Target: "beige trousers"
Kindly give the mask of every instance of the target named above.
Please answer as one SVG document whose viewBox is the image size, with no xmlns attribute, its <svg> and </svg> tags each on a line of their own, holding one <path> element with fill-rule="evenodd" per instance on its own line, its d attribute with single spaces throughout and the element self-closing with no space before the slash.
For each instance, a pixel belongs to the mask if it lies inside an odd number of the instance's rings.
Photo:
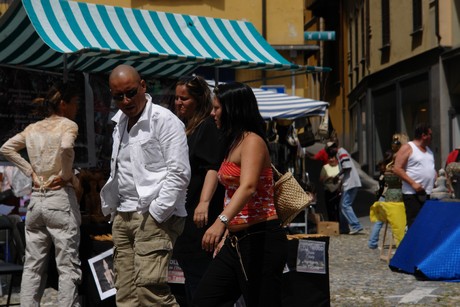
<svg viewBox="0 0 460 307">
<path fill-rule="evenodd" d="M 81 216 L 74 189 L 70 187 L 65 187 L 55 191 L 33 192 L 26 216 L 25 229 L 26 251 L 20 294 L 21 306 L 39 306 L 46 282 L 46 276 L 50 247 L 54 242 L 57 268 L 59 276 L 59 286 L 58 299 L 60 307 L 68 307 L 79 306 L 77 287 L 81 280 L 80 263 L 78 249 L 79 249 Z"/>
<path fill-rule="evenodd" d="M 167 282 L 168 274 L 168 267 L 171 257 L 174 243 L 183 230 L 186 218 L 173 216 L 163 223 L 157 223 L 148 212 L 141 215 L 135 212 L 117 212 L 113 224 L 112 233 L 114 244 L 114 264 L 117 307 L 150 306 L 179 306 L 171 292 Z"/>
</svg>

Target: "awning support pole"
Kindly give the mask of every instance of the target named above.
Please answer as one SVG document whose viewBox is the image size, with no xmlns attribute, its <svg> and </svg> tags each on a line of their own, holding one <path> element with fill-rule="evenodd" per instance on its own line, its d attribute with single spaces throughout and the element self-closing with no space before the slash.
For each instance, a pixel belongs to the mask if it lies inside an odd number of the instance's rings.
<svg viewBox="0 0 460 307">
<path fill-rule="evenodd" d="M 67 62 L 67 55 L 65 52 L 63 55 L 63 83 L 67 83 L 68 79 L 68 75 Z"/>
<path fill-rule="evenodd" d="M 215 87 L 216 85 L 216 88 L 219 83 L 219 69 L 220 68 L 216 67 L 214 69 L 214 73 Z"/>
</svg>

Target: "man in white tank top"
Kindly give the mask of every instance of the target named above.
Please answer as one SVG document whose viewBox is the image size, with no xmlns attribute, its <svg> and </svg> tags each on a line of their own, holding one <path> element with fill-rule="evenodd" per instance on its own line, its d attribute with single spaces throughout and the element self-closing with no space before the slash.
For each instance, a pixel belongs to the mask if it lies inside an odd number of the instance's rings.
<svg viewBox="0 0 460 307">
<path fill-rule="evenodd" d="M 415 127 L 414 139 L 410 142 L 402 146 L 396 155 L 393 171 L 396 175 L 400 177 L 402 181 L 402 189 L 404 205 L 405 205 L 407 227 L 411 226 L 422 207 L 426 199 L 428 199 L 432 191 L 437 174 L 435 169 L 433 153 L 429 147 L 432 137 L 432 131 L 427 123 L 420 123 Z"/>
</svg>

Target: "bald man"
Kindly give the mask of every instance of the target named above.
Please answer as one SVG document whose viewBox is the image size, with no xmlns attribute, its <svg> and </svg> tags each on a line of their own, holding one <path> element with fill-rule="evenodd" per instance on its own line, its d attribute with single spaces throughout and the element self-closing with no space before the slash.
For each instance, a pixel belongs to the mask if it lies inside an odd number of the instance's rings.
<svg viewBox="0 0 460 307">
<path fill-rule="evenodd" d="M 114 262 L 117 307 L 148 306 L 179 306 L 171 292 L 167 283 L 168 267 L 174 243 L 183 230 L 186 216 L 185 204 L 186 192 L 191 173 L 189 164 L 187 140 L 183 123 L 170 111 L 153 103 L 150 95 L 146 93 L 146 83 L 132 66 L 120 65 L 113 70 L 108 79 L 112 97 L 119 110 L 112 119 L 116 124 L 113 134 L 113 145 L 110 178 L 101 190 L 101 202 L 104 215 L 111 214 L 113 221 L 112 233 L 114 245 Z"/>
<path fill-rule="evenodd" d="M 434 186 L 437 175 L 435 165 L 434 155 L 429 146 L 432 139 L 432 131 L 430 127 L 427 123 L 420 123 L 416 125 L 414 133 L 414 139 L 406 144 L 402 145 L 396 154 L 393 167 L 393 171 L 402 181 L 402 190 L 403 198 L 406 214 L 406 225 L 408 229 L 412 225 L 425 202 L 429 198 Z"/>
</svg>

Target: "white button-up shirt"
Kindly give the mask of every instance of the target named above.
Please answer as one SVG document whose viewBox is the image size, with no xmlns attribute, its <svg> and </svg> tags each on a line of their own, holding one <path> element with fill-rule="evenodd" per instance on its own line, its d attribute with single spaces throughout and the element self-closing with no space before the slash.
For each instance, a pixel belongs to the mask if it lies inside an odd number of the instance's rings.
<svg viewBox="0 0 460 307">
<path fill-rule="evenodd" d="M 161 223 L 173 215 L 184 217 L 187 215 L 185 208 L 186 193 L 191 174 L 189 161 L 187 140 L 183 123 L 168 109 L 152 103 L 150 95 L 146 94 L 147 102 L 143 112 L 137 123 L 130 130 L 130 152 L 134 182 L 139 197 L 137 211 L 142 214 L 148 210 L 155 220 Z M 113 147 L 111 161 L 111 171 L 109 179 L 101 190 L 101 203 L 103 215 L 107 215 L 116 212 L 119 202 L 119 190 L 117 178 L 117 160 L 121 139 L 129 118 L 119 110 L 112 119 L 117 123 L 113 133 Z"/>
</svg>

